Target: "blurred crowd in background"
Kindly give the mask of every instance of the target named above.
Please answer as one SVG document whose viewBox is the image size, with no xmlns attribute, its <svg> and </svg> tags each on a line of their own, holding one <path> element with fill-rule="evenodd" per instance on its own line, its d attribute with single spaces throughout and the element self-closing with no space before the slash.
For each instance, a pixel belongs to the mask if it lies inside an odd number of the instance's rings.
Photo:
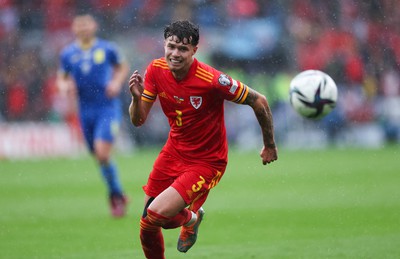
<svg viewBox="0 0 400 259">
<path fill-rule="evenodd" d="M 137 69 L 143 72 L 148 62 L 163 55 L 163 26 L 174 19 L 189 19 L 200 25 L 200 43 L 197 58 L 210 64 L 254 88 L 266 95 L 273 110 L 278 142 L 300 141 L 299 132 L 317 134 L 319 129 L 323 139 L 330 143 L 347 142 L 356 136 L 368 139 L 381 139 L 385 142 L 400 142 L 400 2 L 396 0 L 372 0 L 368 1 L 346 0 L 321 1 L 317 0 L 146 0 L 34 0 L 0 0 L 0 122 L 18 122 L 29 121 L 74 123 L 76 116 L 75 105 L 58 94 L 55 83 L 60 49 L 74 39 L 70 29 L 72 17 L 78 12 L 86 9 L 95 15 L 100 25 L 99 36 L 115 41 L 119 45 L 129 62 L 132 70 Z M 295 114 L 291 108 L 288 99 L 289 82 L 295 74 L 306 69 L 319 69 L 331 75 L 339 89 L 339 100 L 335 111 L 320 121 L 308 121 Z M 253 111 L 227 104 L 228 137 L 240 144 L 251 145 L 251 136 L 259 136 L 258 127 L 248 127 L 255 123 L 247 113 Z M 150 122 L 142 129 L 126 128 L 138 144 L 145 144 L 143 135 L 147 136 L 148 141 L 156 143 L 162 141 L 168 128 L 167 122 L 157 115 L 157 108 Z M 125 87 L 124 97 L 126 108 L 131 99 Z"/>
</svg>

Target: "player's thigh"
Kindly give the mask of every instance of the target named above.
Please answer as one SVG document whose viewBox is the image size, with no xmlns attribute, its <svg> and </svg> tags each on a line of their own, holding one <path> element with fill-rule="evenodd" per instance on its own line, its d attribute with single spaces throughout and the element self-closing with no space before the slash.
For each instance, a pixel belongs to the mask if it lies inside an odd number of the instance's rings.
<svg viewBox="0 0 400 259">
<path fill-rule="evenodd" d="M 184 170 L 184 173 L 177 178 L 172 185 L 173 188 L 177 190 L 187 205 L 189 205 L 192 210 L 197 211 L 203 204 L 206 200 L 210 190 L 216 186 L 219 182 L 225 171 L 225 166 L 217 167 L 206 165 L 187 165 Z"/>
<path fill-rule="evenodd" d="M 88 147 L 91 152 L 94 152 L 94 144 L 95 128 L 95 124 L 92 118 L 84 115 L 81 115 L 80 120 L 80 124 L 82 131 L 83 136 Z"/>
<path fill-rule="evenodd" d="M 115 116 L 111 113 L 105 113 L 98 117 L 96 123 L 94 131 L 94 151 L 95 155 L 100 162 L 106 162 L 108 161 L 112 151 L 113 145 L 117 136 L 119 130 L 120 124 L 120 120 Z"/>
<path fill-rule="evenodd" d="M 149 175 L 148 180 L 145 186 L 143 186 L 143 189 L 146 194 L 151 197 L 156 197 L 171 185 L 179 175 L 183 173 L 180 165 L 181 161 L 163 150 L 162 150 L 153 165 L 153 168 Z"/>
<path fill-rule="evenodd" d="M 110 143 L 114 143 L 118 133 L 119 133 L 121 121 L 120 118 L 113 113 L 109 112 L 106 112 L 100 116 L 98 116 L 95 126 L 94 133 L 94 141 L 102 140 L 102 141 Z"/>
<path fill-rule="evenodd" d="M 186 204 L 184 200 L 181 196 L 179 192 L 172 187 L 169 187 L 166 189 L 157 196 L 150 205 L 149 208 L 150 209 L 155 212 L 166 217 L 172 217 L 178 214 L 180 211 L 186 207 Z"/>
</svg>

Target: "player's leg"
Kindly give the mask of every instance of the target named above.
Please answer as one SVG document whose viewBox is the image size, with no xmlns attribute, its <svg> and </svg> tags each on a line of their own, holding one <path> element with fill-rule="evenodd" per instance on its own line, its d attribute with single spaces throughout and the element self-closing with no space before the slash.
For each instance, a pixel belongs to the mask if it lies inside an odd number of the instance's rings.
<svg viewBox="0 0 400 259">
<path fill-rule="evenodd" d="M 176 228 L 181 226 L 185 224 L 190 221 L 193 215 L 191 211 L 187 209 L 187 205 L 184 200 L 179 193 L 172 187 L 168 187 L 151 202 L 148 207 L 147 211 L 147 215 L 152 221 L 152 219 L 163 228 L 168 229 Z"/>
<path fill-rule="evenodd" d="M 118 174 L 118 170 L 116 165 L 111 159 L 111 154 L 113 147 L 112 143 L 108 142 L 99 139 L 95 141 L 94 155 L 100 167 L 103 177 L 107 184 L 110 195 L 120 195 L 123 193 L 121 184 L 119 180 Z"/>
<path fill-rule="evenodd" d="M 171 228 L 182 227 L 177 247 L 179 251 L 186 252 L 194 245 L 197 239 L 199 227 L 204 215 L 204 210 L 200 207 L 205 201 L 210 189 L 214 187 L 219 181 L 222 176 L 224 170 L 219 171 L 213 168 L 206 166 L 198 166 L 184 165 L 177 168 L 171 165 L 182 164 L 180 163 L 169 163 L 170 172 L 178 169 L 181 171 L 179 176 L 171 183 L 165 180 L 156 180 L 165 177 L 162 171 L 156 168 L 163 168 L 161 165 L 168 162 L 172 162 L 170 157 L 162 159 L 159 158 L 155 164 L 154 169 L 150 175 L 147 185 L 145 187 L 146 194 L 151 197 L 156 197 L 148 203 L 147 202 L 141 226 L 145 231 L 140 232 L 146 234 L 146 231 L 161 231 L 161 228 Z M 155 245 L 150 241 L 151 234 L 145 236 L 141 235 L 143 250 L 148 253 L 154 253 L 150 251 L 156 250 L 163 253 L 160 246 L 152 249 L 147 245 Z M 159 188 L 165 189 L 159 194 Z M 186 208 L 189 204 L 190 210 Z M 162 243 L 158 240 L 157 244 Z M 156 237 L 152 236 L 153 240 Z M 156 256 L 151 258 L 158 258 Z"/>
<path fill-rule="evenodd" d="M 153 215 L 159 215 L 159 218 L 165 218 L 169 220 L 160 220 L 160 226 L 167 229 L 170 228 L 175 228 L 187 223 L 193 215 L 187 208 L 188 203 L 182 196 L 182 192 L 186 191 L 181 184 L 171 187 L 171 185 L 175 183 L 176 179 L 181 177 L 181 175 L 185 173 L 185 166 L 181 161 L 170 154 L 168 152 L 162 151 L 155 162 L 147 183 L 144 187 L 144 191 L 148 197 L 156 197 L 148 204 L 147 213 L 150 217 Z M 193 195 L 193 199 L 198 196 Z"/>
<path fill-rule="evenodd" d="M 173 184 L 172 187 L 179 191 L 181 196 L 189 206 L 190 210 L 195 213 L 196 213 L 192 220 L 182 225 L 179 238 L 178 237 L 177 247 L 178 251 L 186 253 L 197 241 L 199 227 L 203 219 L 205 213 L 202 206 L 206 200 L 210 190 L 218 184 L 225 170 L 225 165 L 217 169 L 210 166 L 198 165 L 187 165 L 185 174 L 181 175 Z"/>
<path fill-rule="evenodd" d="M 140 224 L 140 237 L 143 250 L 146 258 L 164 258 L 164 243 L 161 229 L 175 228 L 184 225 L 193 220 L 196 215 L 186 208 L 186 204 L 178 192 L 173 187 L 169 187 L 155 198 L 146 195 L 145 203 L 146 203 Z"/>
<path fill-rule="evenodd" d="M 115 217 L 119 217 L 124 216 L 126 212 L 127 198 L 123 192 L 121 184 L 118 175 L 118 169 L 115 163 L 111 159 L 111 154 L 113 147 L 112 143 L 101 140 L 96 140 L 94 146 L 94 153 L 97 160 L 104 180 L 108 188 L 109 197 L 109 201 L 112 215 Z"/>
<path fill-rule="evenodd" d="M 168 153 L 162 151 L 155 162 L 147 183 L 143 188 L 146 194 L 145 201 L 145 205 L 140 225 L 140 237 L 143 250 L 145 254 L 146 258 L 164 258 L 164 243 L 161 229 L 175 228 L 187 223 L 192 219 L 192 212 L 185 208 L 187 205 L 178 192 L 173 189 L 170 186 L 179 175 L 182 174 L 182 169 L 177 165 L 182 164 Z"/>
<path fill-rule="evenodd" d="M 98 163 L 104 180 L 108 188 L 110 206 L 112 215 L 116 217 L 120 217 L 125 215 L 126 211 L 127 198 L 123 192 L 119 178 L 117 165 L 112 161 L 111 156 L 115 139 L 119 128 L 120 121 L 114 118 L 112 114 L 106 114 L 106 113 L 97 119 L 94 134 L 94 155 Z"/>
<path fill-rule="evenodd" d="M 147 195 L 145 197 L 145 204 L 143 214 L 140 221 L 140 237 L 142 248 L 146 258 L 158 258 L 162 259 L 166 257 L 164 257 L 164 241 L 162 232 L 160 226 L 155 225 L 149 220 L 147 216 L 147 209 L 149 205 L 154 199 L 154 198 Z"/>
</svg>

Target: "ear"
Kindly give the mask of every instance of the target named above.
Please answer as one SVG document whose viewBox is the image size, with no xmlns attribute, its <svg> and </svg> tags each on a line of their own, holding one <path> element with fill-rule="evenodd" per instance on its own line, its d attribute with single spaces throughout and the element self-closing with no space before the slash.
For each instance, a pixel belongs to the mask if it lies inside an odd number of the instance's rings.
<svg viewBox="0 0 400 259">
<path fill-rule="evenodd" d="M 196 47 L 193 48 L 193 55 L 196 54 L 196 53 L 198 49 L 197 45 Z"/>
</svg>

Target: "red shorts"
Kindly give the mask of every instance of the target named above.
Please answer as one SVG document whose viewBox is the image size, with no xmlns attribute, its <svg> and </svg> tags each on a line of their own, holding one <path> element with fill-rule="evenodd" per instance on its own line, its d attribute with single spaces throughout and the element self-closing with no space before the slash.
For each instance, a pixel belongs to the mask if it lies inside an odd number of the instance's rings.
<svg viewBox="0 0 400 259">
<path fill-rule="evenodd" d="M 153 169 L 149 176 L 147 184 L 143 188 L 144 192 L 149 196 L 156 197 L 163 191 L 170 186 L 177 190 L 191 210 L 196 211 L 202 206 L 206 199 L 211 188 L 215 187 L 225 172 L 226 165 L 216 166 L 205 164 L 198 164 L 185 162 L 179 159 L 162 150 L 154 164 Z"/>
</svg>

